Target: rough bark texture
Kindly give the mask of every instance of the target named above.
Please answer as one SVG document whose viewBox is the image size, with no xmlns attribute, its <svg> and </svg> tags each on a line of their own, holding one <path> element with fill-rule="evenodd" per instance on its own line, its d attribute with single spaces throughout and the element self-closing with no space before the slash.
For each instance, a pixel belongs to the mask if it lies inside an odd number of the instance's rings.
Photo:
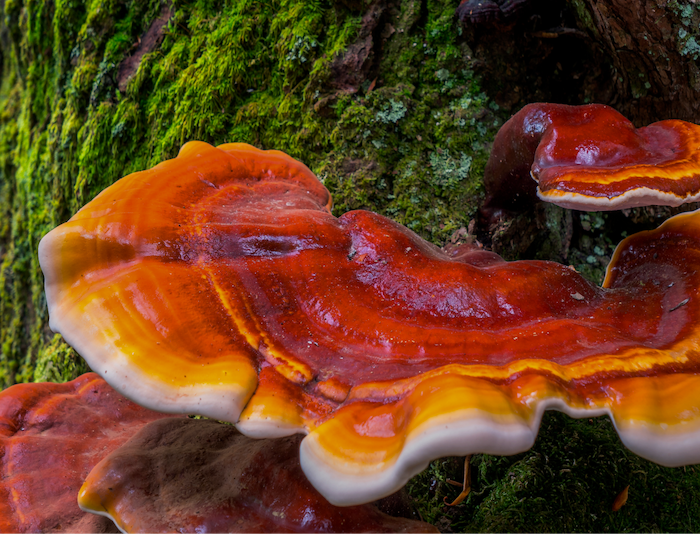
<svg viewBox="0 0 700 534">
<path fill-rule="evenodd" d="M 461 8 L 460 16 L 465 26 L 466 38 L 478 62 L 478 69 L 485 77 L 485 85 L 499 104 L 514 112 L 529 102 L 544 101 L 570 104 L 601 103 L 611 105 L 639 126 L 664 119 L 675 118 L 696 122 L 700 120 L 700 46 L 699 42 L 700 8 L 696 3 L 661 0 L 533 0 L 518 3 L 518 9 L 507 12 L 480 11 L 479 6 L 488 3 L 475 0 L 463 4 L 470 9 Z"/>
<path fill-rule="evenodd" d="M 614 91 L 610 104 L 639 125 L 667 118 L 674 118 L 695 122 L 700 121 L 700 45 L 697 40 L 700 23 L 700 7 L 694 2 L 681 2 L 662 0 L 570 0 L 581 28 L 587 31 L 602 54 L 611 62 Z"/>
<path fill-rule="evenodd" d="M 530 102 L 555 102 L 575 105 L 610 98 L 606 91 L 609 86 L 609 70 L 603 57 L 586 32 L 578 29 L 575 14 L 565 0 L 533 0 L 518 3 L 519 8 L 495 17 L 489 12 L 483 13 L 477 9 L 483 3 L 479 0 L 472 0 L 461 5 L 458 13 L 464 28 L 464 38 L 473 51 L 477 71 L 483 76 L 486 90 L 499 105 L 513 114 Z"/>
</svg>

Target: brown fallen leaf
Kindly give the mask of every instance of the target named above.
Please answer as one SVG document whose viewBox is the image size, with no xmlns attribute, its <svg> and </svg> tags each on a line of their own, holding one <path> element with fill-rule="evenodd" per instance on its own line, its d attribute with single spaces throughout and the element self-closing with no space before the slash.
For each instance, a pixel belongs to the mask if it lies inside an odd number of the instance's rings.
<svg viewBox="0 0 700 534">
<path fill-rule="evenodd" d="M 629 484 L 617 495 L 612 504 L 612 511 L 615 512 L 620 510 L 627 502 L 628 496 Z"/>
</svg>

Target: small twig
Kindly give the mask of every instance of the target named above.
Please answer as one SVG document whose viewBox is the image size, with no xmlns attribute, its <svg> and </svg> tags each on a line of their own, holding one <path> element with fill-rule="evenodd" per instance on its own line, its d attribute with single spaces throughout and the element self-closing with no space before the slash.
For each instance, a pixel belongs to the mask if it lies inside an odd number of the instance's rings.
<svg viewBox="0 0 700 534">
<path fill-rule="evenodd" d="M 689 302 L 689 298 L 686 298 L 678 304 L 669 310 L 669 312 L 670 312 L 674 311 L 683 306 Z"/>
<path fill-rule="evenodd" d="M 447 503 L 447 497 L 444 497 L 443 502 L 449 506 L 455 506 L 461 503 L 469 494 L 471 490 L 470 469 L 470 463 L 471 455 L 465 457 L 464 472 L 464 477 L 462 487 L 462 491 L 458 497 L 451 503 Z M 447 482 L 454 485 L 460 485 L 460 484 L 447 478 Z"/>
<path fill-rule="evenodd" d="M 530 35 L 540 38 L 547 39 L 557 38 L 564 35 L 571 35 L 580 38 L 585 39 L 589 39 L 589 35 L 580 30 L 572 28 L 556 27 L 548 30 L 542 31 L 534 32 Z"/>
</svg>

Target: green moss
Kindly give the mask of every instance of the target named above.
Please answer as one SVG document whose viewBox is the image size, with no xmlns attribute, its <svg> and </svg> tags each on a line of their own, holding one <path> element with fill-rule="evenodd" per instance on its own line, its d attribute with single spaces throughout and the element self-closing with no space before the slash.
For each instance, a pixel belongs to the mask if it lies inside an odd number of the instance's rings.
<svg viewBox="0 0 700 534">
<path fill-rule="evenodd" d="M 336 153 L 319 167 L 319 173 L 334 195 L 337 213 L 359 208 L 368 208 L 387 215 L 436 243 L 442 243 L 454 230 L 467 225 L 475 213 L 481 193 L 481 177 L 488 154 L 487 148 L 500 122 L 486 106 L 487 102 L 471 72 L 460 70 L 449 76 L 453 86 L 445 90 L 446 61 L 435 59 L 440 50 L 437 46 L 433 52 L 422 50 L 416 61 L 416 75 L 393 87 L 382 87 L 363 96 L 349 97 L 339 102 L 340 118 L 331 135 Z M 359 183 L 363 192 L 359 198 L 356 193 Z"/>
<path fill-rule="evenodd" d="M 700 470 L 696 467 L 673 469 L 661 467 L 632 454 L 621 444 L 609 419 L 603 418 L 576 420 L 556 412 L 546 412 L 537 441 L 532 449 L 524 453 L 508 457 L 476 455 L 471 459 L 472 491 L 463 504 L 450 508 L 444 504 L 443 497 L 450 501 L 458 495 L 459 489 L 445 483 L 447 478 L 461 481 L 462 472 L 461 459 L 443 459 L 432 462 L 430 468 L 412 480 L 409 486 L 409 493 L 420 499 L 422 516 L 453 532 L 637 532 L 698 531 L 700 514 L 700 503 L 693 497 L 700 489 Z M 629 485 L 628 503 L 617 513 L 610 508 L 616 495 Z"/>
<path fill-rule="evenodd" d="M 700 56 L 700 46 L 696 41 L 695 37 L 691 36 L 686 40 L 684 41 L 683 46 L 681 50 L 681 55 L 688 55 L 696 61 Z"/>
<path fill-rule="evenodd" d="M 37 358 L 34 372 L 32 379 L 36 382 L 64 382 L 72 380 L 90 370 L 84 360 L 67 344 L 59 334 L 55 334 L 49 344 L 45 345 L 40 351 Z"/>
<path fill-rule="evenodd" d="M 676 46 L 681 55 L 688 56 L 696 61 L 700 56 L 700 44 L 697 43 L 700 38 L 700 7 L 694 2 L 687 2 L 672 0 L 668 3 L 668 7 L 676 16 L 673 20 L 673 27 L 676 37 Z"/>
<path fill-rule="evenodd" d="M 593 19 L 588 6 L 584 0 L 570 0 L 569 4 L 572 8 L 577 20 L 577 24 L 580 29 L 589 31 L 597 35 L 598 33 L 597 27 Z"/>
</svg>

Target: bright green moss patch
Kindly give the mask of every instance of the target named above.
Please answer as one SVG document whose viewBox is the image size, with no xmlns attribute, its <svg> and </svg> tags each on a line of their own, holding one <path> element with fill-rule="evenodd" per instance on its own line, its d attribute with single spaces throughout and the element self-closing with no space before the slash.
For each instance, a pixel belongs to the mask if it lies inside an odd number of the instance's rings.
<svg viewBox="0 0 700 534">
<path fill-rule="evenodd" d="M 32 378 L 34 382 L 64 382 L 72 380 L 89 371 L 88 367 L 84 360 L 69 346 L 65 343 L 60 335 L 56 333 L 53 337 L 50 343 L 44 346 L 39 353 L 35 366 L 34 374 Z"/>
<path fill-rule="evenodd" d="M 449 76 L 454 85 L 446 90 L 444 85 L 445 75 L 437 76 L 449 61 L 432 57 L 435 52 L 421 47 L 418 51 L 416 84 L 401 83 L 395 86 L 376 89 L 362 96 L 345 97 L 338 102 L 337 108 L 342 110 L 338 123 L 332 134 L 332 140 L 337 147 L 325 163 L 318 167 L 319 176 L 334 194 L 336 213 L 340 214 L 351 209 L 368 208 L 387 215 L 440 245 L 456 230 L 467 225 L 474 215 L 481 196 L 481 178 L 488 154 L 488 146 L 501 122 L 485 106 L 488 102 L 470 71 L 460 70 Z"/>
</svg>

